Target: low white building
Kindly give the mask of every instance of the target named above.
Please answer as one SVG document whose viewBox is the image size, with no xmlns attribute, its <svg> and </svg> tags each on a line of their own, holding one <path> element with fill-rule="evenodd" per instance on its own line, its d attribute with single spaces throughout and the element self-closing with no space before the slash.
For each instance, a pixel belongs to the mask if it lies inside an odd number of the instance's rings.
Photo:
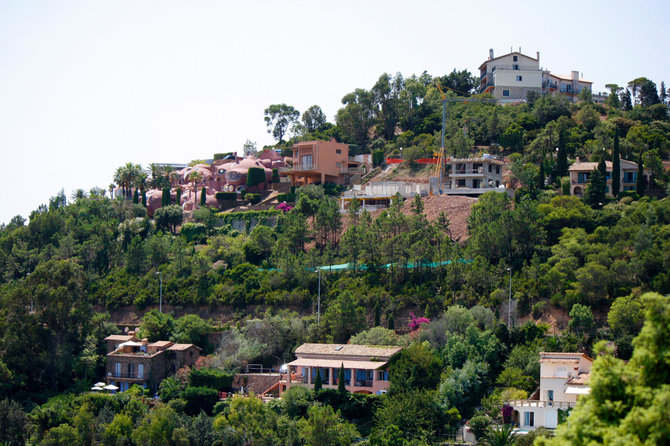
<svg viewBox="0 0 670 446">
<path fill-rule="evenodd" d="M 520 428 L 531 429 L 542 427 L 553 429 L 557 427 L 558 421 L 558 411 L 575 407 L 579 395 L 591 393 L 588 385 L 593 359 L 582 353 L 557 353 L 541 352 L 540 357 L 540 386 L 528 400 L 514 400 L 506 403 L 514 409 L 513 420 Z"/>
<path fill-rule="evenodd" d="M 447 161 L 449 168 L 447 174 L 444 188 L 441 192 L 448 194 L 471 195 L 480 195 L 486 192 L 493 191 L 500 191 L 502 184 L 502 174 L 503 162 L 489 155 L 485 155 L 479 158 L 449 158 Z"/>
</svg>

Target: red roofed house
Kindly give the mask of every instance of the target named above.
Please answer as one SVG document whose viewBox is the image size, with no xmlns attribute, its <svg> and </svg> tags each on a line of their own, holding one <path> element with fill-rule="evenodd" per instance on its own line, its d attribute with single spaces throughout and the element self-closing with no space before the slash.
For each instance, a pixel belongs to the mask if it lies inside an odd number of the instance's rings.
<svg viewBox="0 0 670 446">
<path fill-rule="evenodd" d="M 566 410 L 576 406 L 578 395 L 589 394 L 590 390 L 588 383 L 593 360 L 584 353 L 558 353 L 540 352 L 540 387 L 531 396 L 528 400 L 514 400 L 507 403 L 514 409 L 513 420 L 519 427 L 527 429 L 542 427 L 554 429 L 558 423 L 558 410 Z"/>
<path fill-rule="evenodd" d="M 168 376 L 174 374 L 180 367 L 193 365 L 199 357 L 201 349 L 193 344 L 178 344 L 168 341 L 160 341 L 149 343 L 147 339 L 138 340 L 132 332 L 128 335 L 110 335 L 106 339 L 108 346 L 106 383 L 118 386 L 120 391 L 125 391 L 132 385 L 136 384 L 156 392 L 161 381 Z"/>
<path fill-rule="evenodd" d="M 578 157 L 575 163 L 569 167 L 570 183 L 570 194 L 578 196 L 583 196 L 589 181 L 590 175 L 597 167 L 598 163 L 594 162 L 582 162 Z M 635 191 L 636 187 L 638 166 L 636 162 L 620 159 L 620 191 Z M 607 173 L 606 190 L 607 196 L 611 197 L 611 177 L 613 169 L 611 161 L 606 161 L 606 169 Z M 644 175 L 647 182 L 651 173 L 650 169 L 644 168 Z"/>
<path fill-rule="evenodd" d="M 337 388 L 340 367 L 344 366 L 345 376 L 345 387 L 349 392 L 354 393 L 381 394 L 389 388 L 388 369 L 388 364 L 391 358 L 400 351 L 403 347 L 387 346 L 374 346 L 343 344 L 303 344 L 295 352 L 297 359 L 286 365 L 287 369 L 282 371 L 280 382 L 281 393 L 294 385 L 313 386 L 318 369 L 320 374 L 323 388 Z"/>
</svg>

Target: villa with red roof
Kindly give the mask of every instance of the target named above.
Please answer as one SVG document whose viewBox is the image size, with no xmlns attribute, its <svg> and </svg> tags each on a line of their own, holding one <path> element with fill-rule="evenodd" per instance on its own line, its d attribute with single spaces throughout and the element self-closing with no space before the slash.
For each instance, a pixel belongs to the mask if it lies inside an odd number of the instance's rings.
<svg viewBox="0 0 670 446">
<path fill-rule="evenodd" d="M 280 391 L 283 392 L 294 385 L 308 386 L 313 387 L 318 372 L 320 374 L 323 388 L 337 388 L 340 368 L 344 368 L 345 388 L 352 393 L 378 394 L 386 392 L 389 386 L 388 364 L 392 357 L 401 351 L 402 347 L 390 346 L 374 346 L 343 344 L 311 344 L 307 343 L 300 346 L 295 353 L 297 359 L 289 363 L 283 368 L 280 380 Z"/>
</svg>

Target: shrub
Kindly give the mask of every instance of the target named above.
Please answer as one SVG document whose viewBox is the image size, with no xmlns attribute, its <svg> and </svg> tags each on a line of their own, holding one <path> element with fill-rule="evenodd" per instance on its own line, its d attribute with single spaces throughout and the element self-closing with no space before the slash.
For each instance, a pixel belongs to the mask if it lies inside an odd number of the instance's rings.
<svg viewBox="0 0 670 446">
<path fill-rule="evenodd" d="M 181 228 L 181 235 L 185 237 L 188 242 L 192 242 L 201 243 L 206 240 L 206 226 L 201 223 L 185 223 Z"/>
<path fill-rule="evenodd" d="M 226 157 L 234 155 L 234 153 L 233 152 L 230 152 L 226 153 L 215 153 L 213 157 L 213 160 L 218 160 L 225 159 Z"/>
<path fill-rule="evenodd" d="M 279 202 L 295 202 L 296 200 L 296 194 L 294 193 L 281 193 L 276 196 L 276 197 Z"/>
<path fill-rule="evenodd" d="M 248 193 L 244 195 L 244 199 L 252 204 L 255 204 L 259 202 L 261 197 L 261 195 L 257 193 Z"/>
<path fill-rule="evenodd" d="M 260 184 L 264 184 L 266 181 L 266 176 L 264 168 L 252 167 L 248 169 L 246 185 L 250 187 L 256 186 Z"/>
<path fill-rule="evenodd" d="M 207 387 L 218 390 L 229 390 L 231 387 L 234 375 L 226 373 L 221 370 L 207 367 L 204 367 L 200 369 L 192 369 L 188 377 L 189 385 L 195 387 Z"/>
<path fill-rule="evenodd" d="M 274 168 L 273 170 L 272 168 L 271 182 L 274 183 L 278 183 L 280 182 L 280 178 L 279 174 L 278 169 Z"/>
<path fill-rule="evenodd" d="M 237 193 L 235 192 L 216 192 L 215 197 L 217 200 L 222 201 L 232 201 L 237 199 Z"/>
<path fill-rule="evenodd" d="M 383 164 L 384 162 L 384 152 L 381 150 L 377 150 L 373 151 L 372 156 L 373 166 L 378 166 Z"/>
<path fill-rule="evenodd" d="M 193 416 L 198 415 L 202 410 L 211 416 L 212 410 L 214 406 L 218 401 L 218 394 L 217 390 L 209 387 L 201 387 L 187 386 L 182 395 L 186 403 L 183 411 L 188 415 Z"/>
</svg>

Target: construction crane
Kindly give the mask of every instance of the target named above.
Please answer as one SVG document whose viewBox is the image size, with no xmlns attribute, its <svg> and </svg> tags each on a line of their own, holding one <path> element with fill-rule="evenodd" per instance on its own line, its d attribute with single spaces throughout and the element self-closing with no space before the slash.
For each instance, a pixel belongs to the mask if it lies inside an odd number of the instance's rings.
<svg viewBox="0 0 670 446">
<path fill-rule="evenodd" d="M 437 161 L 435 175 L 439 175 L 439 186 L 441 190 L 443 186 L 443 174 L 445 170 L 444 165 L 446 161 L 445 154 L 445 136 L 446 114 L 446 102 L 470 102 L 492 104 L 496 102 L 491 98 L 456 97 L 447 97 L 445 94 L 439 81 L 436 80 L 434 83 L 437 87 L 442 97 L 442 121 L 441 146 Z M 446 86 L 443 87 L 446 88 L 455 92 L 455 93 L 468 94 Z"/>
</svg>

